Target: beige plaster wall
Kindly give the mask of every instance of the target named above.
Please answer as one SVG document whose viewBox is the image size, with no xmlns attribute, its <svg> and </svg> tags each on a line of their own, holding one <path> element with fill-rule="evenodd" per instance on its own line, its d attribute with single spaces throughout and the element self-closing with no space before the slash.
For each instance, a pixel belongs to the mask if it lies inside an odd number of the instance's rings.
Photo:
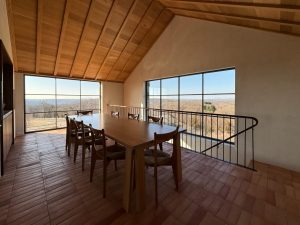
<svg viewBox="0 0 300 225">
<path fill-rule="evenodd" d="M 236 114 L 253 116 L 258 118 L 259 124 L 255 132 L 255 156 L 257 160 L 300 171 L 300 151 L 299 147 L 300 121 L 299 113 L 300 109 L 300 38 L 286 35 L 240 27 L 176 16 L 158 40 L 126 81 L 124 85 L 124 105 L 139 106 L 144 104 L 145 92 L 144 94 L 146 80 L 183 74 L 232 67 L 236 67 Z"/>
<path fill-rule="evenodd" d="M 123 83 L 106 82 L 102 82 L 102 108 L 104 113 L 107 113 L 108 109 L 108 105 L 123 105 L 123 101 L 124 87 Z"/>
</svg>

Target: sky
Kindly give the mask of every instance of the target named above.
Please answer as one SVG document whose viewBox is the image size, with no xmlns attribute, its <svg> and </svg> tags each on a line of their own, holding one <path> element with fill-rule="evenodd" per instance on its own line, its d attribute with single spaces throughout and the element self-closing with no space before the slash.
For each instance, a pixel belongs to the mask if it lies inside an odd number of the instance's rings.
<svg viewBox="0 0 300 225">
<path fill-rule="evenodd" d="M 76 80 L 60 79 L 48 78 L 44 77 L 32 76 L 25 76 L 25 89 L 26 99 L 38 99 L 42 98 L 36 94 L 43 94 L 43 99 L 54 99 L 55 92 L 59 95 L 65 95 L 61 98 L 69 99 L 67 98 L 74 98 L 74 96 L 64 96 L 67 95 L 80 95 L 80 91 L 82 95 L 100 95 L 100 86 L 99 82 L 83 81 Z M 56 82 L 56 87 L 55 85 Z"/>
<path fill-rule="evenodd" d="M 25 89 L 26 99 L 40 99 L 42 96 L 32 95 L 29 94 L 43 94 L 43 99 L 53 99 L 55 92 L 59 95 L 80 95 L 80 81 L 78 80 L 59 79 L 31 76 L 25 76 Z M 204 73 L 204 87 L 203 94 L 214 94 L 219 93 L 223 94 L 228 93 L 235 93 L 235 69 L 214 72 Z M 180 94 L 202 94 L 202 74 L 196 74 L 194 75 L 184 76 L 166 79 L 162 79 L 162 95 L 178 95 L 178 79 L 180 79 Z M 81 81 L 81 95 L 100 95 L 100 84 L 97 82 Z M 160 80 L 150 81 L 150 95 L 160 95 Z M 219 98 L 232 98 L 232 95 L 215 96 L 211 95 L 207 97 L 212 99 Z M 199 96 L 187 96 L 182 99 L 199 99 Z M 75 98 L 72 96 L 63 96 L 62 98 L 70 99 Z M 55 89 L 55 81 L 57 85 Z M 167 97 L 171 99 L 175 97 Z"/>
<path fill-rule="evenodd" d="M 222 94 L 235 93 L 235 69 L 230 69 L 232 70 L 228 70 L 206 73 L 204 73 L 203 80 L 204 87 L 203 94 Z M 180 94 L 202 94 L 202 74 L 194 74 L 196 75 L 184 76 L 180 77 Z M 171 78 L 169 79 L 162 79 L 162 95 L 178 95 L 178 78 Z M 160 83 L 157 79 L 157 81 L 150 81 L 150 95 L 160 95 Z M 191 98 L 195 99 L 200 97 L 194 96 L 195 97 L 189 96 Z M 216 97 L 211 96 L 212 99 Z M 227 98 L 224 95 L 223 98 Z"/>
</svg>

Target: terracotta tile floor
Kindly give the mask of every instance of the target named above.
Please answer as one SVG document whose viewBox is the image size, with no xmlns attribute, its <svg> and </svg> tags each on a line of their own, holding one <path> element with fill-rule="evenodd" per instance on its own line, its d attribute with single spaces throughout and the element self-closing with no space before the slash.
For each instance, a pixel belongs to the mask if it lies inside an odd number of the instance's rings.
<svg viewBox="0 0 300 225">
<path fill-rule="evenodd" d="M 101 162 L 98 162 L 93 183 L 89 183 L 89 158 L 86 159 L 86 170 L 81 172 L 81 160 L 79 156 L 75 165 L 66 154 L 64 147 L 64 130 L 54 131 L 30 134 L 17 138 L 14 146 L 9 155 L 5 168 L 5 176 L 0 179 L 0 224 L 118 224 L 162 224 L 166 225 L 187 224 L 200 225 L 237 224 L 245 225 L 256 224 L 287 224 L 292 225 L 300 224 L 300 174 L 298 173 L 256 162 L 257 173 L 241 168 L 191 152 L 183 150 L 182 154 L 183 166 L 183 181 L 178 194 L 175 190 L 172 174 L 170 168 L 159 168 L 159 207 L 155 210 L 153 198 L 153 171 L 149 168 L 146 173 L 147 191 L 147 208 L 142 214 L 126 214 L 122 209 L 122 162 L 117 173 L 110 164 L 108 179 L 108 192 L 106 200 L 102 198 L 101 185 Z M 171 146 L 165 145 L 166 150 Z"/>
</svg>

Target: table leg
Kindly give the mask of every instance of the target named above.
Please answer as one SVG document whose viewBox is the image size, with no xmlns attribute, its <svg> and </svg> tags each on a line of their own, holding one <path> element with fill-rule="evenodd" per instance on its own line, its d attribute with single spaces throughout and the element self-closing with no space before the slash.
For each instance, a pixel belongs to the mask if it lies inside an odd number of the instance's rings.
<svg viewBox="0 0 300 225">
<path fill-rule="evenodd" d="M 178 182 L 181 182 L 182 178 L 182 169 L 181 158 L 181 154 L 180 137 L 180 133 L 178 133 L 176 137 L 175 143 L 176 153 L 176 171 L 177 169 L 176 173 Z"/>
<path fill-rule="evenodd" d="M 130 211 L 131 200 L 132 186 L 132 180 L 133 154 L 133 149 L 126 149 L 125 163 L 124 180 L 123 199 L 123 207 L 127 213 L 128 212 Z"/>
<path fill-rule="evenodd" d="M 140 212 L 144 210 L 145 206 L 145 170 L 144 153 L 144 149 L 135 149 L 135 188 L 136 186 L 135 195 L 135 210 L 136 212 Z"/>
</svg>

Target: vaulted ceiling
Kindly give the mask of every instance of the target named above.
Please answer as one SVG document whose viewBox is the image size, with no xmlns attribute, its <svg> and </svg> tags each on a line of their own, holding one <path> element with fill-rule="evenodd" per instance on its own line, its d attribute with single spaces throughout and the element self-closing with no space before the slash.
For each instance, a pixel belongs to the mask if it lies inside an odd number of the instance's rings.
<svg viewBox="0 0 300 225">
<path fill-rule="evenodd" d="M 172 19 L 174 15 L 178 15 L 248 27 L 300 36 L 300 1 L 292 0 L 271 0 L 267 2 L 263 0 L 233 0 L 229 1 L 213 0 L 197 0 L 193 1 L 187 0 L 7 0 L 7 5 L 15 71 L 20 72 L 88 79 L 118 81 L 123 83 L 154 43 Z"/>
</svg>

